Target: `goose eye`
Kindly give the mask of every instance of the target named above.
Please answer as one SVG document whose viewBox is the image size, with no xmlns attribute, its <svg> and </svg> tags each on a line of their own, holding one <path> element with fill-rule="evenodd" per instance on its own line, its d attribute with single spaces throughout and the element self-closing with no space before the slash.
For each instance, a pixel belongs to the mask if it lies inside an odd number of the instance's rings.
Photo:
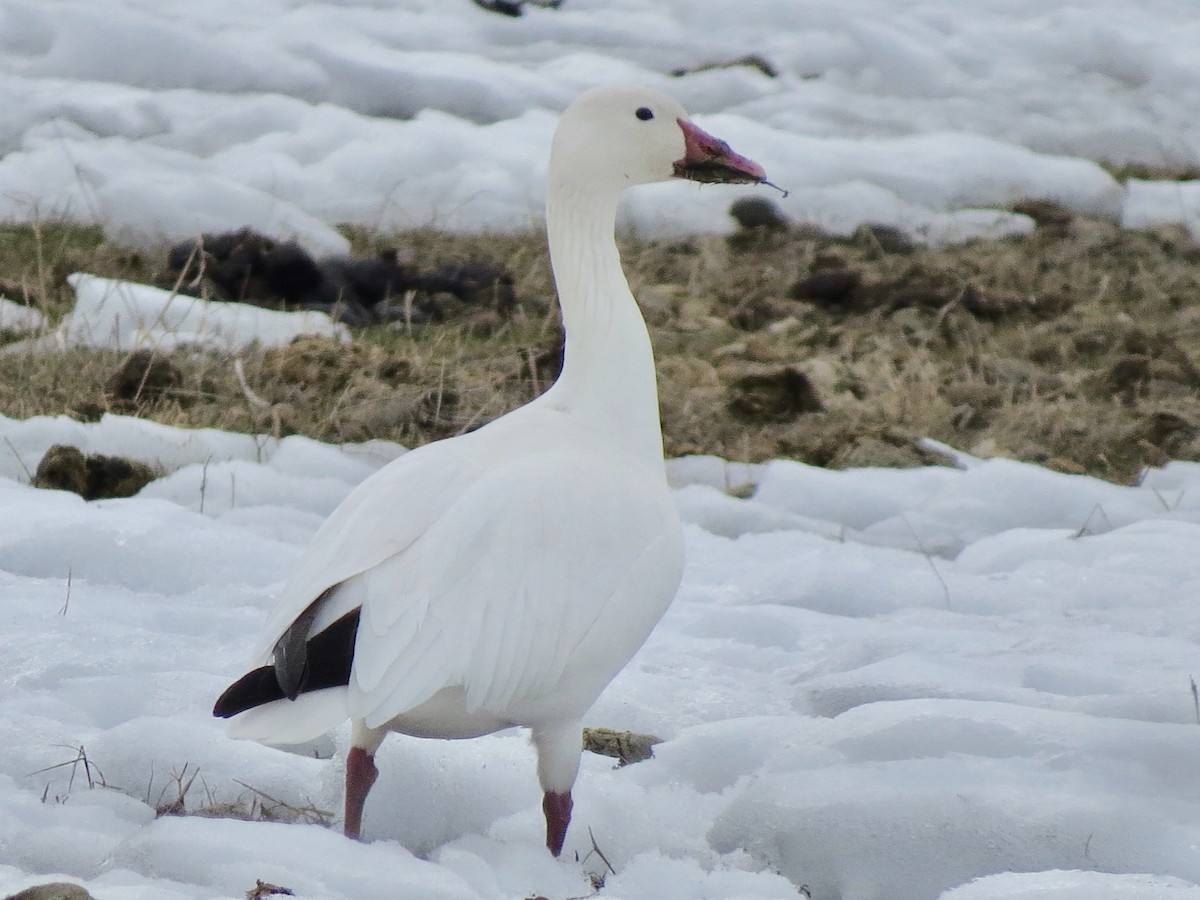
<svg viewBox="0 0 1200 900">
<path fill-rule="evenodd" d="M 642 107 L 637 109 L 635 114 L 639 120 L 646 121 L 653 119 L 654 115 L 653 111 L 647 107 Z"/>
</svg>

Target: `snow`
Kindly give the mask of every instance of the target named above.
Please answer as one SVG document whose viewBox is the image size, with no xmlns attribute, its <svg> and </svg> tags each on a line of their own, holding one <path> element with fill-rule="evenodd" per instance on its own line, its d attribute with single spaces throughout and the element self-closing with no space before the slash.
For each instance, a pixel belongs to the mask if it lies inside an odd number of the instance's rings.
<svg viewBox="0 0 1200 900">
<path fill-rule="evenodd" d="M 1128 184 L 1128 197 L 1122 212 L 1121 225 L 1128 228 L 1139 228 L 1163 224 L 1184 223 L 1193 236 L 1200 236 L 1200 181 L 1158 182 L 1131 180 Z"/>
<path fill-rule="evenodd" d="M 865 0 L 828 5 L 756 0 L 752 14 L 736 15 L 724 0 L 571 0 L 556 11 L 529 6 L 519 19 L 486 13 L 467 0 L 263 0 L 257 3 L 5 0 L 0 6 L 0 89 L 7 113 L 0 127 L 0 221 L 61 217 L 101 223 L 113 239 L 142 244 L 246 226 L 299 241 L 319 255 L 346 252 L 338 223 L 385 229 L 430 224 L 457 230 L 512 229 L 540 222 L 546 154 L 556 115 L 583 89 L 601 83 L 635 80 L 676 94 L 703 125 L 757 161 L 791 194 L 774 198 L 790 217 L 845 234 L 864 221 L 890 224 L 932 244 L 1029 231 L 1031 220 L 1004 210 L 1016 200 L 1039 197 L 1130 224 L 1182 223 L 1198 234 L 1196 185 L 1117 184 L 1097 162 L 1184 166 L 1199 164 L 1200 24 L 1187 0 L 1008 2 Z M 623 225 L 646 235 L 729 230 L 728 205 L 751 188 L 714 190 L 676 183 L 646 190 L 625 209 Z M 752 54 L 774 67 L 776 78 L 748 65 L 671 74 Z"/>
<path fill-rule="evenodd" d="M 598 896 L 639 900 L 812 897 L 821 900 L 1200 899 L 1200 781 L 1194 677 L 1200 676 L 1200 463 L 1170 462 L 1130 488 L 932 444 L 952 467 L 831 472 L 780 459 L 755 467 L 703 456 L 669 461 L 668 472 L 687 531 L 689 563 L 678 599 L 650 641 L 589 713 L 588 724 L 660 735 L 653 759 L 616 770 L 604 757 L 585 757 L 563 860 L 547 855 L 531 746 L 517 731 L 459 743 L 388 738 L 360 845 L 313 821 L 275 822 L 195 815 L 233 803 L 337 813 L 347 728 L 289 752 L 229 739 L 208 710 L 223 687 L 242 673 L 257 630 L 309 536 L 351 488 L 404 449 L 180 429 L 112 415 L 90 424 L 59 417 L 0 421 L 0 896 L 53 879 L 85 884 L 101 900 L 240 899 L 261 878 L 308 897 L 561 898 L 591 895 L 591 875 L 607 879 Z M 0 222 L 65 217 L 102 224 L 113 239 L 152 243 L 245 224 L 327 254 L 346 251 L 338 223 L 384 228 L 429 224 L 472 231 L 538 223 L 547 148 L 557 112 L 585 87 L 615 80 L 644 82 L 678 95 L 703 125 L 758 161 L 792 194 L 776 200 L 791 217 L 845 233 L 864 221 L 891 224 L 932 243 L 1030 230 L 1031 221 L 1004 208 L 1031 195 L 1134 226 L 1178 222 L 1200 237 L 1198 183 L 1115 182 L 1097 162 L 1200 165 L 1200 20 L 1183 0 L 1119 3 L 858 0 L 832 5 L 760 0 L 740 16 L 723 0 L 577 0 L 508 20 L 461 0 L 0 2 Z M 78 310 L 42 342 L 161 347 L 283 342 L 302 330 L 341 335 L 326 318 L 288 316 L 77 275 Z M 165 473 L 134 498 L 92 502 L 28 485 L 40 457 L 55 442 L 146 461 Z M 666 184 L 629 197 L 624 226 L 648 234 L 729 230 L 728 204 L 754 190 Z M 669 72 L 754 51 L 780 70 L 776 79 L 745 66 L 672 77 Z M 0 328 L 45 333 L 46 324 L 11 296 L 0 304 Z M 181 815 L 155 815 L 194 776 Z"/>
<path fill-rule="evenodd" d="M 0 296 L 0 329 L 16 332 L 35 332 L 40 331 L 48 327 L 48 321 L 46 317 L 40 310 L 27 306 L 5 297 Z"/>
<path fill-rule="evenodd" d="M 255 344 L 265 347 L 285 345 L 301 335 L 315 335 L 349 341 L 349 331 L 324 312 L 304 310 L 291 312 L 272 310 L 247 304 L 205 300 L 149 286 L 76 272 L 67 279 L 77 295 L 75 306 L 51 338 L 54 346 L 100 347 L 118 350 L 155 349 L 166 351 L 185 346 L 233 353 Z"/>
<path fill-rule="evenodd" d="M 669 469 L 686 526 L 690 561 L 677 601 L 648 643 L 589 713 L 587 724 L 652 733 L 664 738 L 653 759 L 615 770 L 608 759 L 586 755 L 576 793 L 576 815 L 562 862 L 545 853 L 532 747 L 519 731 L 458 743 L 391 737 L 379 751 L 380 779 L 367 808 L 364 846 L 315 823 L 154 815 L 198 771 L 184 804 L 189 812 L 261 794 L 294 807 L 338 811 L 348 728 L 291 752 L 229 739 L 209 711 L 214 698 L 243 668 L 257 629 L 306 540 L 351 487 L 404 450 L 388 443 L 332 446 L 309 440 L 181 430 L 126 417 L 0 420 L 0 660 L 0 894 L 52 879 L 76 880 L 101 898 L 239 898 L 261 878 L 312 897 L 419 896 L 455 898 L 568 897 L 589 894 L 588 874 L 607 874 L 602 896 L 626 898 L 799 897 L 802 884 L 817 898 L 1200 898 L 1200 784 L 1196 763 L 1196 712 L 1189 678 L 1200 672 L 1200 561 L 1200 464 L 1172 462 L 1129 488 L 1002 459 L 981 460 L 936 444 L 955 467 L 826 471 L 783 460 L 752 467 L 700 456 L 671 461 Z M 27 486 L 40 455 L 55 441 L 146 460 L 167 473 L 132 499 L 91 502 Z"/>
</svg>

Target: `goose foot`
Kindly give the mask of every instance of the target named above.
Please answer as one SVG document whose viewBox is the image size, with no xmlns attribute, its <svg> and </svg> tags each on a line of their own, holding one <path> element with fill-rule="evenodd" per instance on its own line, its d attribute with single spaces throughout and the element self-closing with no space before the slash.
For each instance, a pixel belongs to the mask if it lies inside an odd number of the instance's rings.
<svg viewBox="0 0 1200 900">
<path fill-rule="evenodd" d="M 573 804 L 570 792 L 558 793 L 548 791 L 544 793 L 543 808 L 547 826 L 546 845 L 555 858 L 560 856 L 570 821 Z"/>
<path fill-rule="evenodd" d="M 378 775 L 378 770 L 373 761 L 373 755 L 359 747 L 351 747 L 347 757 L 344 822 L 344 833 L 346 837 L 356 840 L 360 839 L 363 810 L 366 798 Z"/>
</svg>

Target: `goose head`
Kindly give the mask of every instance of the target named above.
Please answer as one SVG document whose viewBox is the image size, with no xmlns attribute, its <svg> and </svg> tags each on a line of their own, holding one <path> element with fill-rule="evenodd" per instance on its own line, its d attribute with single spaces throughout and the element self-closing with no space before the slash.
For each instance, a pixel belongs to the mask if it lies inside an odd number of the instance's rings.
<svg viewBox="0 0 1200 900">
<path fill-rule="evenodd" d="M 643 87 L 599 87 L 585 93 L 563 113 L 552 144 L 550 175 L 552 181 L 589 182 L 595 187 L 618 192 L 630 186 L 680 178 L 708 183 L 761 183 L 767 178 L 762 166 L 732 151 L 728 145 L 692 124 L 681 104 L 663 93 Z"/>
</svg>

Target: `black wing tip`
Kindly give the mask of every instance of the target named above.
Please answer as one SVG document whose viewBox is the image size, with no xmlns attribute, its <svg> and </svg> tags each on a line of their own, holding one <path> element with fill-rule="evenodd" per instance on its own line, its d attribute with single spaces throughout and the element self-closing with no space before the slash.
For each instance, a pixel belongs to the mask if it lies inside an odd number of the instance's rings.
<svg viewBox="0 0 1200 900">
<path fill-rule="evenodd" d="M 276 665 L 263 666 L 248 673 L 228 687 L 216 701 L 212 712 L 215 717 L 228 718 L 253 708 L 281 699 L 295 700 L 300 694 L 331 687 L 344 686 L 349 683 L 353 660 L 353 653 L 361 609 L 355 608 L 332 624 L 324 631 L 308 640 L 304 646 L 305 652 L 299 656 L 304 665 L 301 671 L 281 673 Z"/>
<path fill-rule="evenodd" d="M 265 666 L 251 671 L 227 688 L 217 700 L 213 709 L 213 716 L 221 718 L 228 718 L 255 707 L 283 698 L 284 694 L 277 680 L 273 666 Z"/>
</svg>

